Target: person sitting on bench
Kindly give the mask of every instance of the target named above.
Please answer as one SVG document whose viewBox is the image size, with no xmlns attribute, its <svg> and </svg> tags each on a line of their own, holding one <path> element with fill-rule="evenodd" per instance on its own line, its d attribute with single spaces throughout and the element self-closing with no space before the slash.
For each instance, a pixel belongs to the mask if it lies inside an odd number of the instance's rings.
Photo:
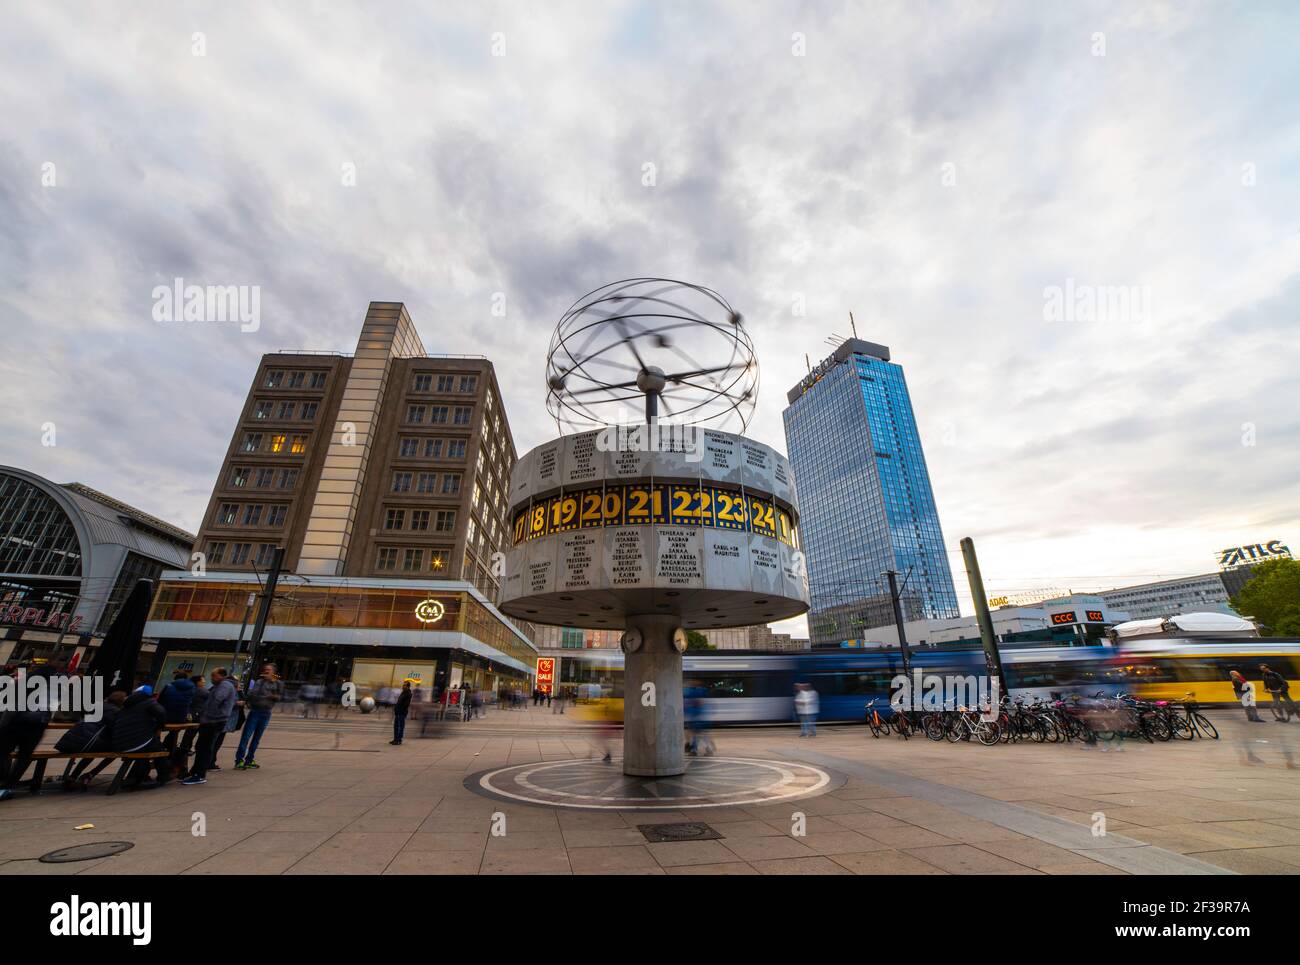
<svg viewBox="0 0 1300 965">
<path fill-rule="evenodd" d="M 165 747 L 156 734 L 166 724 L 166 711 L 154 698 L 152 688 L 147 685 L 140 687 L 127 698 L 112 727 L 111 750 L 124 754 L 164 751 Z M 128 785 L 140 787 L 152 766 L 157 772 L 157 787 L 170 780 L 170 763 L 168 758 L 160 757 L 149 760 L 139 760 L 132 768 L 127 780 Z"/>
<path fill-rule="evenodd" d="M 118 690 L 110 693 L 106 699 L 101 718 L 98 722 L 83 720 L 61 736 L 55 745 L 56 752 L 71 753 L 110 752 L 113 725 L 127 697 L 127 692 Z M 112 764 L 114 758 L 105 758 L 97 761 L 86 759 L 69 763 L 70 767 L 64 778 L 64 790 L 75 789 L 79 780 L 82 790 L 88 787 L 93 778 Z M 95 767 L 88 773 L 81 776 L 93 762 Z"/>
<path fill-rule="evenodd" d="M 50 709 L 0 712 L 0 800 L 6 800 L 14 795 L 13 788 L 17 786 L 31 761 L 32 755 L 42 738 L 51 716 Z M 43 667 L 33 672 L 33 676 L 52 676 L 47 668 Z M 9 759 L 10 753 L 17 751 L 17 756 L 11 767 Z"/>
</svg>

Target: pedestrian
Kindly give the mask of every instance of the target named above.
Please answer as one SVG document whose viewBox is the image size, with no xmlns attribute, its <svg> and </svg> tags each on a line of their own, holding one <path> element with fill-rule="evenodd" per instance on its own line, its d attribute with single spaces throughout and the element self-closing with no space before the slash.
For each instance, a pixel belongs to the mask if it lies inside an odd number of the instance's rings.
<svg viewBox="0 0 1300 965">
<path fill-rule="evenodd" d="M 1272 669 L 1269 665 L 1261 663 L 1259 667 L 1262 674 L 1262 682 L 1272 696 L 1275 711 L 1280 703 L 1283 721 L 1289 721 L 1300 714 L 1289 695 L 1289 684 L 1283 675 Z"/>
<path fill-rule="evenodd" d="M 255 758 L 258 746 L 276 706 L 283 696 L 284 690 L 283 684 L 277 674 L 275 664 L 269 663 L 264 665 L 258 679 L 251 684 L 245 698 L 247 713 L 236 754 L 235 770 L 256 769 L 260 767 Z"/>
<path fill-rule="evenodd" d="M 167 722 L 167 710 L 155 699 L 151 686 L 140 686 L 127 698 L 114 722 L 111 739 L 111 750 L 122 754 L 137 753 L 150 753 L 167 749 L 157 735 Z M 167 783 L 171 775 L 171 758 L 137 761 L 127 773 L 128 786 L 141 787 L 151 768 L 157 771 L 156 787 Z"/>
<path fill-rule="evenodd" d="M 174 672 L 172 681 L 165 686 L 158 696 L 158 702 L 165 711 L 167 724 L 182 724 L 187 722 L 197 688 L 185 670 L 178 670 Z M 185 759 L 178 745 L 180 730 L 169 730 L 166 736 L 165 746 L 171 755 L 170 761 L 173 775 L 178 777 L 184 769 Z"/>
<path fill-rule="evenodd" d="M 63 753 L 102 751 L 112 749 L 112 728 L 128 696 L 125 691 L 118 690 L 107 695 L 100 721 L 94 722 L 83 720 L 64 734 L 55 744 L 55 749 Z M 95 768 L 83 774 L 92 763 L 91 759 L 80 760 L 64 775 L 64 791 L 86 790 L 94 777 L 114 763 L 113 757 L 95 761 Z"/>
<path fill-rule="evenodd" d="M 1234 688 L 1246 713 L 1247 720 L 1253 722 L 1264 722 L 1256 710 L 1256 697 L 1254 685 L 1236 670 L 1231 670 L 1230 675 Z"/>
<path fill-rule="evenodd" d="M 0 711 L 0 800 L 6 800 L 14 795 L 13 789 L 21 780 L 35 750 L 43 736 L 51 716 L 49 708 L 42 710 Z M 49 671 L 42 667 L 33 674 L 48 677 Z M 15 671 L 5 676 L 14 676 L 22 686 L 20 671 Z M 9 758 L 11 751 L 17 755 L 11 766 Z"/>
<path fill-rule="evenodd" d="M 801 722 L 801 728 L 800 737 L 816 737 L 816 719 L 819 713 L 819 694 L 810 684 L 797 684 L 794 699 L 795 711 Z"/>
<path fill-rule="evenodd" d="M 410 681 L 404 681 L 401 691 L 394 705 L 393 714 L 393 728 L 394 738 L 389 744 L 396 745 L 402 745 L 407 717 L 409 712 L 413 694 Z"/>
<path fill-rule="evenodd" d="M 234 682 L 229 676 L 225 668 L 217 668 L 211 672 L 212 686 L 199 718 L 199 733 L 195 758 L 190 775 L 180 783 L 187 785 L 206 784 L 206 773 L 213 766 L 219 737 L 223 735 L 235 708 L 237 693 Z"/>
</svg>

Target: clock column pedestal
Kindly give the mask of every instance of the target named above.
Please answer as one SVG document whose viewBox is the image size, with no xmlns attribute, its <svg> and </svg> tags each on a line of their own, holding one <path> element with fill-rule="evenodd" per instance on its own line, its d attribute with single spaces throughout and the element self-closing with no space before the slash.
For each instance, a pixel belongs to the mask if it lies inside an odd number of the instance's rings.
<svg viewBox="0 0 1300 965">
<path fill-rule="evenodd" d="M 628 615 L 626 622 L 627 630 L 641 635 L 641 646 L 625 654 L 624 689 L 624 747 L 623 772 L 629 776 L 660 777 L 677 775 L 685 772 L 682 655 L 673 639 L 680 622 L 676 616 L 655 615 Z"/>
</svg>

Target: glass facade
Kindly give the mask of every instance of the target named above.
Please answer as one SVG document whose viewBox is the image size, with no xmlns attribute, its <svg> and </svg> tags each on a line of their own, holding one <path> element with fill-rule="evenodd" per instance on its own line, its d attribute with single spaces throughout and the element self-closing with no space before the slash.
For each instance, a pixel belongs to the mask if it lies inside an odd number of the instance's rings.
<svg viewBox="0 0 1300 965">
<path fill-rule="evenodd" d="M 862 638 L 865 630 L 894 623 L 886 570 L 897 572 L 905 620 L 958 617 L 957 601 L 925 460 L 902 367 L 885 359 L 842 347 L 825 365 L 819 378 L 808 380 L 783 414 L 788 452 L 798 492 L 801 538 L 807 559 L 811 598 L 809 623 L 812 646 L 825 646 Z M 865 346 L 870 343 L 850 342 L 845 346 Z"/>
<path fill-rule="evenodd" d="M 0 473 L 0 573 L 37 576 L 81 576 L 81 548 L 71 520 L 51 497 L 35 486 L 14 476 Z"/>
</svg>

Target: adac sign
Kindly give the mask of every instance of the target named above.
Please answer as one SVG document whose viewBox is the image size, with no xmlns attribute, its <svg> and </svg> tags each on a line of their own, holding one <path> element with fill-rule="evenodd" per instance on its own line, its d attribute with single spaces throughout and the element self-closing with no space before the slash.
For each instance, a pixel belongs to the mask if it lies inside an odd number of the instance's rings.
<svg viewBox="0 0 1300 965">
<path fill-rule="evenodd" d="M 1291 550 L 1277 539 L 1269 542 L 1230 547 L 1219 552 L 1219 564 L 1221 568 L 1227 569 L 1271 559 L 1292 558 Z"/>
</svg>

